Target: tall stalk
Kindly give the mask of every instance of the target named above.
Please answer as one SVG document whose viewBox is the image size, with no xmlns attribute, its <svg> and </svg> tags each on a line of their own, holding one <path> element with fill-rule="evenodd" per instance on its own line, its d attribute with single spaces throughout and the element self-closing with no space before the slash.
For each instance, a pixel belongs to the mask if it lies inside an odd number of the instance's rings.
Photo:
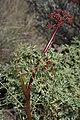
<svg viewBox="0 0 80 120">
<path fill-rule="evenodd" d="M 42 53 L 48 52 L 47 51 L 48 49 L 51 44 L 53 39 L 54 39 L 54 37 L 56 34 L 58 30 L 61 26 L 63 23 L 71 24 L 72 22 L 73 17 L 70 15 L 66 13 L 60 9 L 58 10 L 57 10 L 54 12 L 50 14 L 49 15 L 50 18 L 52 16 L 55 20 L 57 24 L 56 25 L 55 31 L 54 32 L 51 38 L 43 50 L 43 52 Z M 35 78 L 35 74 L 33 71 L 32 74 L 30 78 L 29 84 L 27 86 L 24 78 L 24 75 L 20 74 L 20 80 L 21 78 L 23 92 L 25 96 L 26 100 L 26 111 L 28 119 L 28 120 L 32 120 L 32 116 L 30 110 L 30 95 L 31 85 L 33 81 L 34 76 Z M 36 73 L 37 71 L 38 66 L 40 62 L 41 57 L 40 59 L 36 61 L 35 70 Z M 44 54 L 42 54 L 42 57 L 43 57 Z"/>
</svg>

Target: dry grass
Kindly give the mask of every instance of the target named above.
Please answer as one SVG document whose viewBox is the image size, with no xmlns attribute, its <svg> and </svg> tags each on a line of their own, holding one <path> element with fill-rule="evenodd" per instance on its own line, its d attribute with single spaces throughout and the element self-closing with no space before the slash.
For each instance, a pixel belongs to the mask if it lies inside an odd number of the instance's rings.
<svg viewBox="0 0 80 120">
<path fill-rule="evenodd" d="M 10 61 L 10 55 L 14 50 L 15 46 L 21 42 L 24 43 L 26 42 L 30 44 L 35 44 L 39 46 L 40 48 L 40 44 L 43 44 L 44 40 L 45 39 L 41 37 L 43 36 L 38 37 L 37 31 L 35 27 L 34 27 L 36 23 L 36 21 L 35 14 L 31 13 L 33 14 L 28 14 L 28 6 L 26 2 L 24 1 L 26 0 L 0 0 L 0 63 L 2 62 L 6 62 Z"/>
</svg>

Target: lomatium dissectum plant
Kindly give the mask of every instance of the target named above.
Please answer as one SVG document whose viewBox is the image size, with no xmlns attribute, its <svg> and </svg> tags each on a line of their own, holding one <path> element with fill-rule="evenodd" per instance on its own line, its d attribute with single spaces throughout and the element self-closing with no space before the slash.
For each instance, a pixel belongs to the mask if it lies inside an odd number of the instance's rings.
<svg viewBox="0 0 80 120">
<path fill-rule="evenodd" d="M 65 23 L 69 25 L 71 25 L 71 24 L 73 20 L 73 16 L 67 13 L 60 9 L 59 9 L 54 12 L 49 14 L 48 17 L 52 17 L 54 19 L 52 20 L 56 22 L 55 26 L 54 24 L 55 28 L 55 29 L 53 34 L 51 38 L 45 47 L 42 52 L 43 53 L 47 52 L 47 51 L 51 44 L 54 38 L 54 37 L 56 34 L 59 28 Z M 32 72 L 28 86 L 25 81 L 24 74 L 20 73 L 19 75 L 22 83 L 23 94 L 24 93 L 26 100 L 26 109 L 28 120 L 32 120 L 32 116 L 30 110 L 30 93 L 31 87 L 33 80 L 34 79 L 36 74 L 35 74 L 38 70 L 38 66 L 40 62 L 41 58 L 36 61 L 36 65 L 34 67 L 34 71 L 36 72 Z M 43 73 L 45 69 L 46 71 L 47 69 L 47 64 L 51 64 L 51 61 L 48 59 L 46 59 L 46 66 L 45 64 L 42 68 Z M 52 29 L 53 28 L 53 25 L 48 22 L 47 26 Z M 18 71 L 18 65 L 16 61 L 16 68 Z M 44 55 L 45 54 L 42 54 L 42 58 Z"/>
</svg>

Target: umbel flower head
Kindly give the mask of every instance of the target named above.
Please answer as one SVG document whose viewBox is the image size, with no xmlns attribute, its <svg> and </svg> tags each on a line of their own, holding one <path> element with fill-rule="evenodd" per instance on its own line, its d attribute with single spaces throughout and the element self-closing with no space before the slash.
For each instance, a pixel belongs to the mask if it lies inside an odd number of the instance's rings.
<svg viewBox="0 0 80 120">
<path fill-rule="evenodd" d="M 64 11 L 60 9 L 58 9 L 48 15 L 48 17 L 52 17 L 53 19 L 53 23 L 55 20 L 56 24 L 54 24 L 54 25 L 49 22 L 48 21 L 47 27 L 49 27 L 51 29 L 55 28 L 53 27 L 55 26 L 56 27 L 54 32 L 51 38 L 48 43 L 43 50 L 44 53 L 47 51 L 52 42 L 52 41 L 58 30 L 62 25 L 63 24 L 65 23 L 71 25 L 73 21 L 73 16 L 68 13 L 67 13 Z"/>
<path fill-rule="evenodd" d="M 53 12 L 49 14 L 48 13 L 48 17 L 52 17 L 54 19 L 52 20 L 56 22 L 56 24 L 61 24 L 59 23 L 64 24 L 62 23 L 70 24 L 71 25 L 73 21 L 73 16 L 66 12 L 60 9 L 58 9 Z M 51 28 L 52 28 L 53 25 L 49 22 L 48 22 L 47 26 Z"/>
</svg>

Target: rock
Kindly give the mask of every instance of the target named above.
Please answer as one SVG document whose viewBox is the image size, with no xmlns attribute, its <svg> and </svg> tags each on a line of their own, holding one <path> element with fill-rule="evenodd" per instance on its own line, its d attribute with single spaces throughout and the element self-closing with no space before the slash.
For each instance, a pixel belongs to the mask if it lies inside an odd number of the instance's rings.
<svg viewBox="0 0 80 120">
<path fill-rule="evenodd" d="M 75 2 L 70 0 L 63 1 L 65 0 L 47 0 L 49 1 L 43 0 L 26 0 L 26 1 L 29 5 L 29 11 L 33 14 L 34 11 L 37 15 L 37 18 L 34 19 L 37 19 L 37 24 L 36 22 L 37 26 L 35 26 L 39 29 L 39 33 L 41 28 L 42 29 L 44 29 L 43 32 L 42 31 L 41 29 L 41 33 L 41 34 L 45 36 L 46 34 L 48 40 L 49 38 L 49 34 L 52 35 L 52 32 L 48 32 L 48 30 L 45 30 L 45 25 L 48 20 L 48 13 L 50 13 L 57 9 L 61 9 L 66 11 L 67 12 L 68 12 L 73 15 L 74 18 L 73 23 L 71 26 L 65 25 L 62 26 L 62 28 L 60 28 L 60 30 L 57 35 L 57 37 L 55 37 L 55 40 L 57 44 L 63 43 L 67 43 L 69 44 L 72 37 L 76 37 L 74 36 L 80 37 L 80 29 L 79 31 L 80 27 L 80 4 L 79 2 Z"/>
</svg>

